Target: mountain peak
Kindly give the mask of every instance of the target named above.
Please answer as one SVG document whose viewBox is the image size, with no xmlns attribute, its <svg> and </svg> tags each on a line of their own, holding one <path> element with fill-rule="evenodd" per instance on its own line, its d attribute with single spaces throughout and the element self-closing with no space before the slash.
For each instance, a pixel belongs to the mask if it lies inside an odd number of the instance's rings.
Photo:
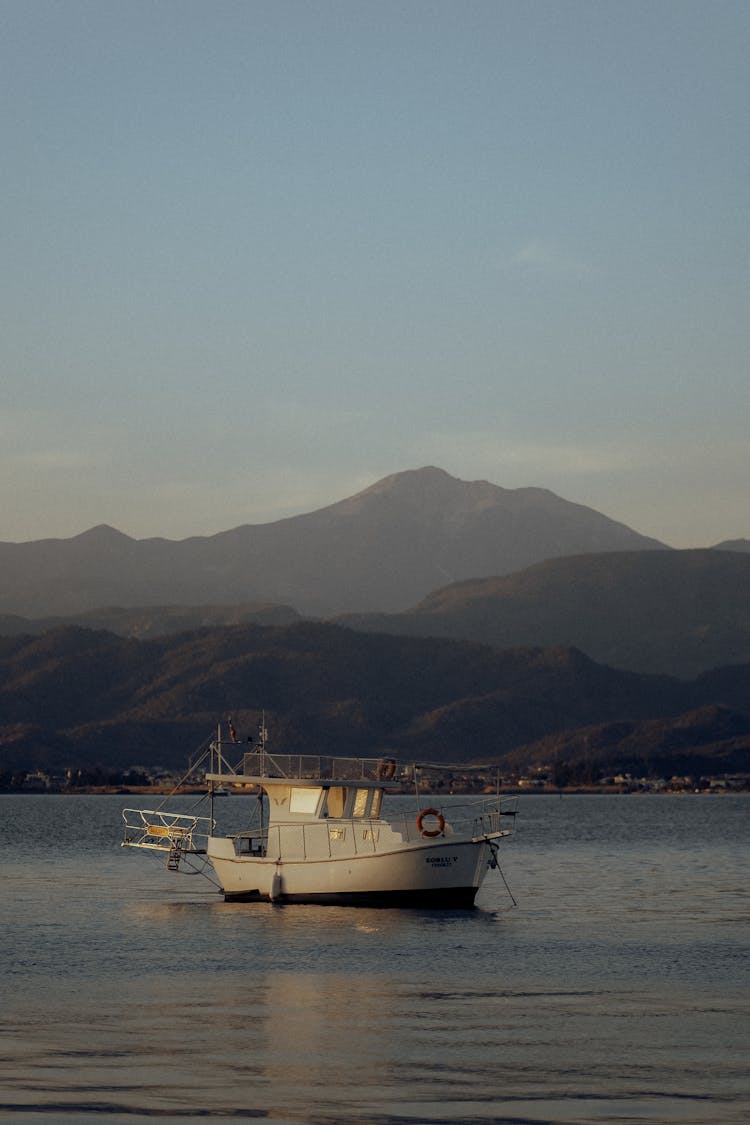
<svg viewBox="0 0 750 1125">
<path fill-rule="evenodd" d="M 370 488 L 374 489 L 396 487 L 415 481 L 426 483 L 444 483 L 448 482 L 461 483 L 458 479 L 452 476 L 444 469 L 429 465 L 388 475 Z"/>
<path fill-rule="evenodd" d="M 652 549 L 660 545 L 594 511 L 537 488 L 505 489 L 485 480 L 463 481 L 432 465 L 387 476 L 363 491 L 317 511 L 270 524 L 247 526 L 216 535 L 177 542 L 157 539 L 134 540 L 106 524 L 93 527 L 72 541 L 27 546 L 23 553 L 0 545 L 0 567 L 4 572 L 0 612 L 38 616 L 81 612 L 108 605 L 225 604 L 251 601 L 292 605 L 299 613 L 319 615 L 408 608 L 438 588 L 463 579 L 507 574 L 548 558 L 599 551 Z"/>
<path fill-rule="evenodd" d="M 416 469 L 407 470 L 389 475 L 367 487 L 351 499 L 359 497 L 381 495 L 408 494 L 419 491 L 443 489 L 465 483 L 448 474 L 445 470 L 432 466 L 427 466 Z"/>
<path fill-rule="evenodd" d="M 353 496 L 332 506 L 342 512 L 361 511 L 371 501 L 395 503 L 406 507 L 417 506 L 420 512 L 429 511 L 439 512 L 454 507 L 472 507 L 478 502 L 486 502 L 488 497 L 498 498 L 509 495 L 508 491 L 487 481 L 464 481 L 435 466 L 425 466 L 417 469 L 404 471 L 385 477 Z"/>
<path fill-rule="evenodd" d="M 73 537 L 73 541 L 80 543 L 99 544 L 120 543 L 127 541 L 132 541 L 130 537 L 111 526 L 107 524 L 99 524 Z"/>
</svg>

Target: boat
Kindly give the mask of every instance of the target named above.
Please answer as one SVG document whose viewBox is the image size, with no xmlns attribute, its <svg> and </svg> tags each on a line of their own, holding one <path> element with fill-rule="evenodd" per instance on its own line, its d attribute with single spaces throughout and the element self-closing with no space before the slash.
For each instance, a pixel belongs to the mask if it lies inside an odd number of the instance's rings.
<svg viewBox="0 0 750 1125">
<path fill-rule="evenodd" d="M 424 802 L 425 775 L 432 767 L 448 773 L 449 766 L 400 765 L 395 757 L 355 758 L 308 754 L 271 754 L 267 748 L 267 732 L 263 723 L 255 747 L 243 754 L 238 766 L 228 765 L 227 746 L 219 729 L 209 748 L 209 766 L 204 776 L 210 801 L 218 791 L 256 794 L 254 822 L 241 832 L 219 835 L 212 811 L 206 818 L 165 810 L 126 809 L 124 846 L 166 852 L 167 867 L 174 872 L 199 858 L 211 867 L 226 901 L 470 908 L 489 870 L 498 868 L 498 842 L 511 834 L 516 799 L 484 794 L 457 804 L 456 799 Z M 403 796 L 413 790 L 414 811 L 405 812 Z M 386 797 L 401 796 L 402 800 L 390 802 L 395 811 L 385 816 Z"/>
</svg>

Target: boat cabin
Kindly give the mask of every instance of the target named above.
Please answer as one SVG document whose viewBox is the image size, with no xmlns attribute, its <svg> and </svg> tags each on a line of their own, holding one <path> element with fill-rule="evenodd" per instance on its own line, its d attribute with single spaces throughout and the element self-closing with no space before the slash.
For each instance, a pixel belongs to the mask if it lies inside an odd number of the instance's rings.
<svg viewBox="0 0 750 1125">
<path fill-rule="evenodd" d="M 257 783 L 268 796 L 269 822 L 280 820 L 287 822 L 319 820 L 328 818 L 343 819 L 379 819 L 384 789 L 383 783 L 358 782 L 347 784 L 330 783 L 318 784 L 298 779 L 293 782 L 264 778 Z"/>
</svg>

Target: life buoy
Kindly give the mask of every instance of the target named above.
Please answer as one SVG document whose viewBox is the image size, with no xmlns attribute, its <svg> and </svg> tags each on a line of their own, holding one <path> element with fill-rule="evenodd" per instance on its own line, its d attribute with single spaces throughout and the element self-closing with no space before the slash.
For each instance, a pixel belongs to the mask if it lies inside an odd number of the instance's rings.
<svg viewBox="0 0 750 1125">
<path fill-rule="evenodd" d="M 378 764 L 376 774 L 377 780 L 391 779 L 395 775 L 396 767 L 396 761 L 392 758 L 383 758 Z"/>
<path fill-rule="evenodd" d="M 442 814 L 436 808 L 427 808 L 420 811 L 416 822 L 417 828 L 421 835 L 425 837 L 436 837 L 442 833 L 445 827 L 445 820 Z M 423 819 L 428 816 L 432 816 L 437 817 L 437 828 L 433 829 L 427 829 L 423 828 Z"/>
</svg>

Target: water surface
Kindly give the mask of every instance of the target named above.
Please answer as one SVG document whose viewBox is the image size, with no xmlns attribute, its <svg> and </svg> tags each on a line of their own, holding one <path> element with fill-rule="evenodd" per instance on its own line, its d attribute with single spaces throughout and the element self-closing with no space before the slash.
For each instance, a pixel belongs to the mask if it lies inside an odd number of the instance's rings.
<svg viewBox="0 0 750 1125">
<path fill-rule="evenodd" d="M 750 1118 L 750 897 L 747 796 L 534 796 L 522 800 L 516 835 L 501 847 L 501 866 L 518 905 L 514 907 L 500 875 L 491 871 L 472 911 L 430 911 L 225 903 L 203 877 L 166 872 L 161 858 L 119 847 L 121 809 L 132 797 L 0 796 L 4 903 L 0 925 L 3 1003 L 0 1009 L 0 1117 L 28 1125 L 77 1122 L 98 1114 L 115 1123 L 217 1119 L 333 1123 L 626 1123 L 664 1125 L 747 1122 Z M 240 824 L 253 798 L 232 797 L 220 803 L 227 830 Z"/>
</svg>

